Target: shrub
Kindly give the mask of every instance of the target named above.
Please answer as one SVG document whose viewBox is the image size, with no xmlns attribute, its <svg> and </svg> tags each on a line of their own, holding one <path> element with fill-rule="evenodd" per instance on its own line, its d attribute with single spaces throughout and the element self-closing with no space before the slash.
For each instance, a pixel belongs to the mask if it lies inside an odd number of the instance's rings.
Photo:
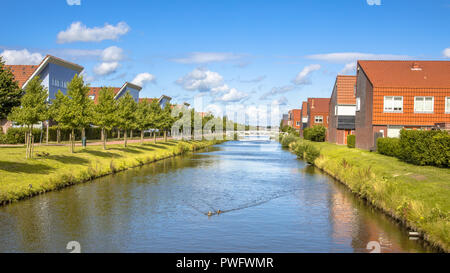
<svg viewBox="0 0 450 273">
<path fill-rule="evenodd" d="M 304 154 L 306 150 L 306 144 L 302 141 L 297 141 L 293 147 L 293 150 L 299 159 L 304 159 L 305 154 Z"/>
<path fill-rule="evenodd" d="M 324 126 L 320 125 L 316 125 L 311 128 L 308 128 L 304 129 L 304 137 L 305 139 L 317 142 L 324 142 L 326 137 L 326 129 Z"/>
<path fill-rule="evenodd" d="M 25 141 L 25 133 L 28 132 L 28 128 L 20 127 L 16 128 L 9 128 L 5 137 L 5 141 L 4 144 L 17 144 L 24 143 Z M 39 142 L 41 138 L 41 129 L 33 129 L 32 134 L 33 132 L 33 138 L 35 143 Z"/>
<path fill-rule="evenodd" d="M 347 138 L 347 146 L 350 148 L 355 148 L 356 144 L 356 136 L 354 135 L 348 135 Z"/>
<path fill-rule="evenodd" d="M 6 136 L 3 132 L 1 128 L 0 129 L 0 144 L 7 144 L 6 141 Z"/>
<path fill-rule="evenodd" d="M 307 144 L 305 148 L 304 154 L 304 158 L 306 161 L 308 163 L 312 165 L 313 165 L 315 160 L 320 156 L 320 150 L 314 146 L 310 144 Z"/>
<path fill-rule="evenodd" d="M 379 138 L 377 141 L 377 148 L 379 153 L 396 157 L 406 162 L 418 165 L 431 165 L 441 167 L 450 167 L 450 135 L 447 131 L 411 130 L 401 130 L 400 134 L 400 138 Z"/>
<path fill-rule="evenodd" d="M 297 138 L 294 134 L 287 134 L 289 135 L 285 135 L 282 139 L 281 144 L 283 147 L 289 147 L 289 143 L 290 144 L 298 139 Z"/>
<path fill-rule="evenodd" d="M 450 136 L 448 132 L 444 131 L 406 130 L 401 130 L 400 134 L 399 147 L 400 147 L 399 158 L 406 162 L 418 165 L 433 165 L 441 167 L 450 167 Z"/>
<path fill-rule="evenodd" d="M 378 138 L 377 141 L 377 151 L 381 154 L 389 156 L 398 157 L 400 153 L 400 148 L 399 144 L 400 140 L 397 138 Z"/>
</svg>

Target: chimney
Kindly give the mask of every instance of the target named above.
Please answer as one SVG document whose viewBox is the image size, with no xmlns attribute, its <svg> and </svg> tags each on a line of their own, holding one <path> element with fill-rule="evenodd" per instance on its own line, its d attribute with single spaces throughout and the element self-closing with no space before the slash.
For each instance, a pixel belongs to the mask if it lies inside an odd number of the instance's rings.
<svg viewBox="0 0 450 273">
<path fill-rule="evenodd" d="M 411 68 L 412 71 L 421 71 L 422 69 L 417 62 L 413 62 Z"/>
</svg>

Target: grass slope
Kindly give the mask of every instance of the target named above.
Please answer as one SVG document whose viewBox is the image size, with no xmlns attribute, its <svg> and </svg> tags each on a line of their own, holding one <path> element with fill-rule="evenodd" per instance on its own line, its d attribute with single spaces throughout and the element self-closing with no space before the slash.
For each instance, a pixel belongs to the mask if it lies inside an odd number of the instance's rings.
<svg viewBox="0 0 450 273">
<path fill-rule="evenodd" d="M 408 164 L 397 159 L 372 152 L 357 149 L 353 149 L 329 143 L 319 143 L 307 141 L 321 150 L 321 156 L 314 161 L 315 165 L 346 185 L 357 194 L 396 219 L 402 221 L 405 225 L 422 232 L 426 240 L 448 252 L 450 251 L 450 169 L 427 166 L 419 166 Z"/>
<path fill-rule="evenodd" d="M 108 150 L 103 150 L 101 146 L 89 146 L 85 149 L 77 148 L 75 154 L 70 154 L 67 146 L 48 146 L 35 147 L 35 153 L 50 153 L 45 157 L 36 157 L 30 160 L 25 160 L 25 147 L 0 147 L 0 205 L 74 184 L 86 181 L 109 174 L 177 155 L 190 151 L 197 150 L 216 143 L 215 141 L 192 141 L 188 142 L 176 141 L 139 144 L 130 144 L 125 148 L 121 145 L 108 145 Z"/>
</svg>

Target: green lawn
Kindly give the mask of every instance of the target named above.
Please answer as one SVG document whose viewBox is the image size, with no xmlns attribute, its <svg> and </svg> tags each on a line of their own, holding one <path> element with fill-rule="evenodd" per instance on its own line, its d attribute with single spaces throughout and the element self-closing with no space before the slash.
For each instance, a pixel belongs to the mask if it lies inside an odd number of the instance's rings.
<svg viewBox="0 0 450 273">
<path fill-rule="evenodd" d="M 418 166 L 405 163 L 395 158 L 382 155 L 375 152 L 371 152 L 328 143 L 322 143 L 308 142 L 319 148 L 322 155 L 315 161 L 315 165 L 347 185 L 351 190 L 394 217 L 408 225 L 423 232 L 427 240 L 439 246 L 448 252 L 450 248 L 450 169 L 427 166 Z"/>
<path fill-rule="evenodd" d="M 75 153 L 71 154 L 68 146 L 36 146 L 34 152 L 38 153 L 47 152 L 48 156 L 25 160 L 25 148 L 21 146 L 15 147 L 0 147 L 0 204 L 18 200 L 27 197 L 64 187 L 73 184 L 82 182 L 119 171 L 149 163 L 183 153 L 189 150 L 196 150 L 214 144 L 214 141 L 194 141 L 186 142 L 170 141 L 162 142 L 155 143 L 131 144 L 126 148 L 121 145 L 108 145 L 108 150 L 103 150 L 102 146 L 89 146 L 85 149 L 76 146 Z"/>
</svg>

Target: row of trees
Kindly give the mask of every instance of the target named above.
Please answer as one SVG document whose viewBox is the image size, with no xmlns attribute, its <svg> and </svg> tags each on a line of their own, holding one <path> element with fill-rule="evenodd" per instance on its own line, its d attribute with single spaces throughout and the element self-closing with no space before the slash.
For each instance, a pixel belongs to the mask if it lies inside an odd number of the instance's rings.
<svg viewBox="0 0 450 273">
<path fill-rule="evenodd" d="M 133 97 L 128 93 L 117 100 L 114 98 L 115 94 L 112 88 L 105 87 L 100 90 L 98 96 L 98 101 L 96 105 L 88 96 L 90 89 L 84 82 L 82 76 L 76 75 L 67 86 L 67 94 L 58 91 L 55 98 L 48 104 L 48 90 L 42 84 L 41 80 L 37 77 L 33 78 L 27 86 L 24 94 L 20 100 L 20 105 L 13 107 L 7 119 L 13 120 L 16 124 L 26 126 L 29 130 L 26 139 L 27 150 L 26 155 L 29 159 L 33 154 L 32 131 L 35 124 L 49 120 L 55 121 L 58 129 L 71 130 L 70 139 L 70 151 L 74 152 L 75 138 L 75 130 L 81 130 L 84 138 L 85 127 L 96 126 L 102 128 L 103 146 L 106 150 L 107 135 L 106 131 L 115 128 L 124 131 L 124 146 L 127 147 L 127 131 L 136 129 L 141 131 L 141 142 L 144 138 L 144 131 L 150 129 L 156 129 L 164 131 L 165 140 L 167 140 L 167 133 L 175 120 L 171 115 L 171 108 L 168 103 L 162 110 L 157 101 L 149 102 L 145 100 L 136 103 Z"/>
</svg>

